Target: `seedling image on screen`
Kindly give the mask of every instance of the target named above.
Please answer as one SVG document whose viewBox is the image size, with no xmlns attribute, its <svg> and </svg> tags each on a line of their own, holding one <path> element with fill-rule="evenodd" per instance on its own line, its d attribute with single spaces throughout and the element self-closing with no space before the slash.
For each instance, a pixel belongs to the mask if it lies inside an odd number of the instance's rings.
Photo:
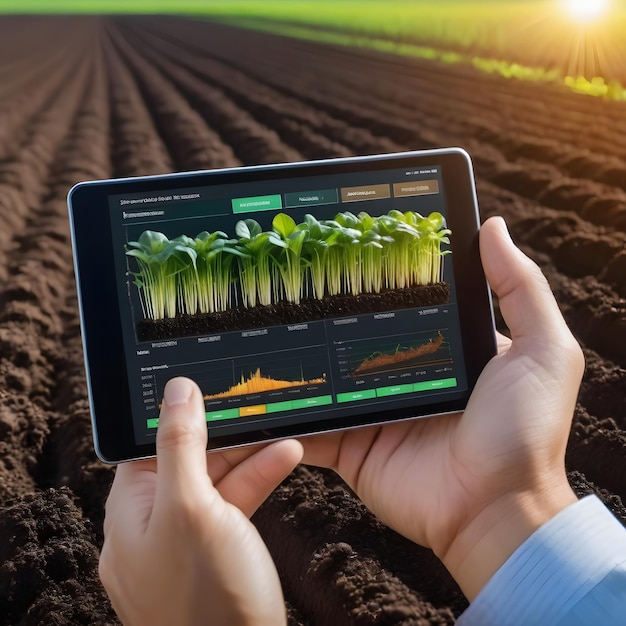
<svg viewBox="0 0 626 626">
<path fill-rule="evenodd" d="M 393 210 L 377 217 L 362 211 L 356 215 L 347 211 L 336 214 L 332 219 L 319 219 L 308 213 L 299 224 L 287 213 L 278 213 L 272 220 L 270 230 L 265 231 L 255 219 L 247 219 L 236 222 L 234 237 L 223 231 L 202 232 L 194 237 L 182 234 L 170 240 L 162 232 L 147 230 L 126 245 L 126 255 L 135 259 L 134 284 L 139 292 L 143 317 L 138 326 L 139 339 L 151 339 L 267 325 L 267 313 L 274 315 L 274 324 L 320 319 L 335 316 L 445 303 L 449 297 L 449 287 L 443 280 L 443 257 L 450 253 L 441 246 L 451 243 L 442 213 L 434 212 L 422 217 L 418 212 Z"/>
</svg>

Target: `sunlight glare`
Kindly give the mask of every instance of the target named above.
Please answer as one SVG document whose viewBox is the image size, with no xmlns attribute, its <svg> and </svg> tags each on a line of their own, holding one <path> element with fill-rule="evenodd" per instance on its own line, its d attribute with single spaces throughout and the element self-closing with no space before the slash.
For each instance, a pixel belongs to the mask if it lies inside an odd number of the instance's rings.
<svg viewBox="0 0 626 626">
<path fill-rule="evenodd" d="M 565 10 L 575 19 L 582 22 L 590 22 L 598 19 L 606 15 L 610 7 L 610 0 L 563 0 Z"/>
</svg>

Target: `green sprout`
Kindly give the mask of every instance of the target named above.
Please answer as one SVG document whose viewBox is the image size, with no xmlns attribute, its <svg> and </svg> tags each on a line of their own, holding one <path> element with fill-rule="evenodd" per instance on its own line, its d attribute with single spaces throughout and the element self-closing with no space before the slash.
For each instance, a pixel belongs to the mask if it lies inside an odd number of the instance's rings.
<svg viewBox="0 0 626 626">
<path fill-rule="evenodd" d="M 313 293 L 316 298 L 321 299 L 326 295 L 327 258 L 329 253 L 329 248 L 337 243 L 338 234 L 338 230 L 328 225 L 317 220 L 313 215 L 306 214 L 304 223 L 298 225 L 298 229 L 302 230 L 306 233 L 303 243 L 302 255 L 308 259 L 308 270 Z"/>
<path fill-rule="evenodd" d="M 198 283 L 197 287 L 198 297 L 198 310 L 202 313 L 209 313 L 225 310 L 230 307 L 231 293 L 231 285 L 236 281 L 236 273 L 233 266 L 235 257 L 241 257 L 245 254 L 236 246 L 237 240 L 228 239 L 227 234 L 221 231 L 210 233 L 203 231 L 193 241 L 192 246 L 196 253 L 198 258 L 196 279 Z"/>
<path fill-rule="evenodd" d="M 164 234 L 152 231 L 144 231 L 137 242 L 129 242 L 128 246 L 127 255 L 136 258 L 139 266 L 139 272 L 134 274 L 135 279 L 134 284 L 139 288 L 144 315 L 151 319 L 159 319 L 167 317 L 175 317 L 177 313 L 178 288 L 177 275 L 184 271 L 189 264 L 196 265 L 196 253 L 182 242 L 174 240 L 170 242 Z"/>
<path fill-rule="evenodd" d="M 391 210 L 388 214 L 375 217 L 365 213 L 340 212 L 333 219 L 319 220 L 308 214 L 299 225 L 288 214 L 280 213 L 273 218 L 271 230 L 266 232 L 254 219 L 239 220 L 235 227 L 236 238 L 230 239 L 224 231 L 202 232 L 193 238 L 183 234 L 170 241 L 163 233 L 144 231 L 136 242 L 128 242 L 125 253 L 136 260 L 138 271 L 132 273 L 139 292 L 144 317 L 151 319 L 171 318 L 181 314 L 211 313 L 230 309 L 240 305 L 247 308 L 269 305 L 285 300 L 296 304 L 311 294 L 317 299 L 340 294 L 378 293 L 382 291 L 436 283 L 443 280 L 443 259 L 450 251 L 441 249 L 451 241 L 443 216 L 435 212 L 425 217 L 416 212 Z"/>
<path fill-rule="evenodd" d="M 240 271 L 239 276 L 243 305 L 249 307 L 254 307 L 258 301 L 261 305 L 268 305 L 277 299 L 273 288 L 272 271 L 275 251 L 280 248 L 284 248 L 288 245 L 274 232 L 263 232 L 261 226 L 254 219 L 248 219 L 237 222 L 235 229 L 238 238 L 238 248 L 241 252 L 239 262 Z"/>
<path fill-rule="evenodd" d="M 306 231 L 297 228 L 295 221 L 288 214 L 278 213 L 272 221 L 272 230 L 281 238 L 283 245 L 274 257 L 279 274 L 282 281 L 282 290 L 286 300 L 298 304 L 300 300 L 304 286 L 304 271 L 309 262 L 302 257 L 303 244 L 306 237 Z"/>
</svg>

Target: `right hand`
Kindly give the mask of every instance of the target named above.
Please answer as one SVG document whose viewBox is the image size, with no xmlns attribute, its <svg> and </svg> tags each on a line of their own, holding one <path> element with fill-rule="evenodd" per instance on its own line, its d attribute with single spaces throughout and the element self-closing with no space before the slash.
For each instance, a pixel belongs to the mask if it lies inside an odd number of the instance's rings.
<svg viewBox="0 0 626 626">
<path fill-rule="evenodd" d="M 479 379 L 464 413 L 390 424 L 303 439 L 306 463 L 334 468 L 382 522 L 421 545 L 431 547 L 453 575 L 470 600 L 529 534 L 576 499 L 565 476 L 564 456 L 576 398 L 584 366 L 582 352 L 566 326 L 547 283 L 537 266 L 513 245 L 502 219 L 489 219 L 480 233 L 481 256 L 488 280 L 500 299 L 500 308 L 512 334 L 512 341 L 499 337 L 499 354 L 490 361 Z"/>
</svg>

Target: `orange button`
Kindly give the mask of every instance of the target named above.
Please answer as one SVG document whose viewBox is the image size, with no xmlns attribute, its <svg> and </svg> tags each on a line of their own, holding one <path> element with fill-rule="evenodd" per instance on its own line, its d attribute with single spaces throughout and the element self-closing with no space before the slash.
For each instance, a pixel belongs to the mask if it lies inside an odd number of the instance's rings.
<svg viewBox="0 0 626 626">
<path fill-rule="evenodd" d="M 381 184 L 377 185 L 372 185 L 355 187 L 343 188 L 341 190 L 341 197 L 342 203 L 355 202 L 378 199 L 390 198 L 390 186 L 387 184 Z"/>
<path fill-rule="evenodd" d="M 403 197 L 424 195 L 435 194 L 439 193 L 439 184 L 437 180 L 424 180 L 420 181 L 416 181 L 399 183 L 395 183 L 393 186 L 394 197 Z"/>
<path fill-rule="evenodd" d="M 240 417 L 250 416 L 254 415 L 265 414 L 266 412 L 266 405 L 264 404 L 262 405 L 256 405 L 241 407 L 239 409 L 239 413 Z"/>
</svg>

